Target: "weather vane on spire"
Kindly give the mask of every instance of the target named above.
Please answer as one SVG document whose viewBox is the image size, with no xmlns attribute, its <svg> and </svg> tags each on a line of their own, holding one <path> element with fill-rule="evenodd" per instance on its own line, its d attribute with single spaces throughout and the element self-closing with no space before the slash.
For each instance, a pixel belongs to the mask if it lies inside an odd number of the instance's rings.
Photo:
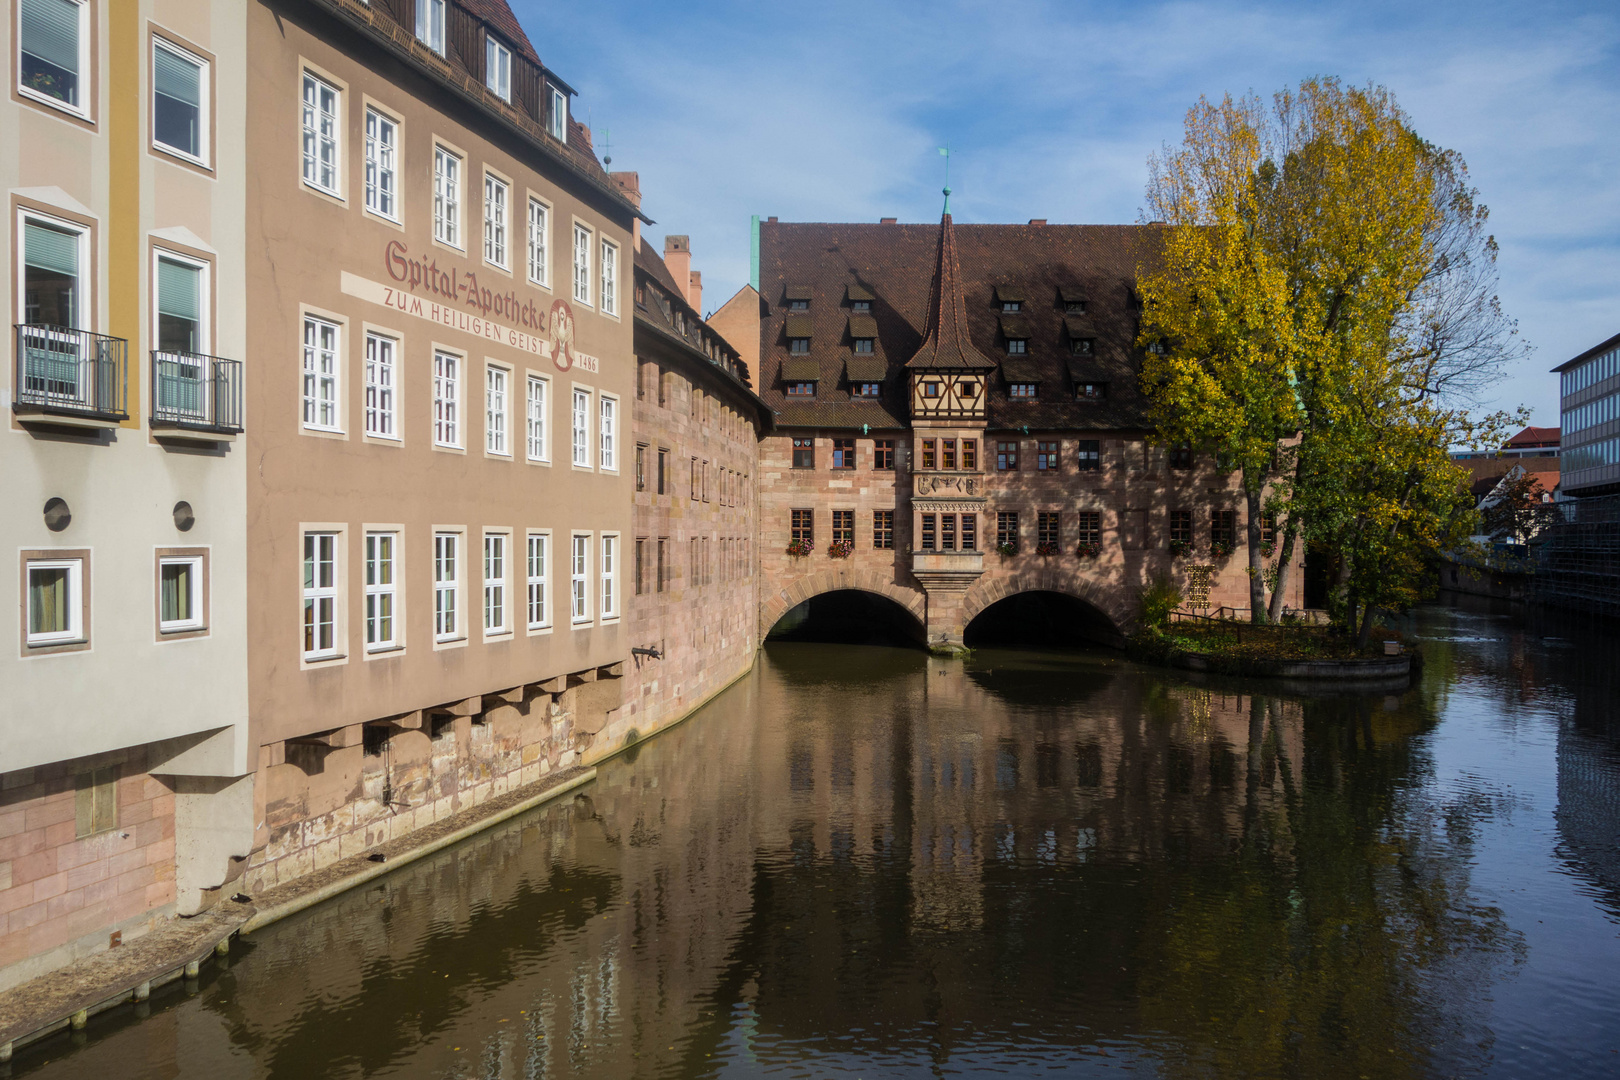
<svg viewBox="0 0 1620 1080">
<path fill-rule="evenodd" d="M 949 177 L 949 169 L 951 150 L 948 143 L 944 146 L 939 148 L 939 154 L 945 158 L 945 185 L 943 189 L 943 194 L 945 197 L 944 213 L 949 214 L 949 199 L 951 192 Z"/>
<path fill-rule="evenodd" d="M 604 127 L 601 132 L 604 150 L 604 156 L 603 163 L 605 169 L 611 165 L 611 150 L 610 129 Z"/>
</svg>

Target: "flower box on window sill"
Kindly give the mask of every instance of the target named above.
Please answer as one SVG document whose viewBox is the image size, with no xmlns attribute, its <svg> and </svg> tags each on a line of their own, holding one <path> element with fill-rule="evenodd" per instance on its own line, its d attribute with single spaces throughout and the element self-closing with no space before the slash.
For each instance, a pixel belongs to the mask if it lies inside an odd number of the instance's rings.
<svg viewBox="0 0 1620 1080">
<path fill-rule="evenodd" d="M 841 559 L 849 557 L 853 549 L 853 542 L 846 540 L 832 542 L 829 546 L 827 553 L 830 558 Z"/>
<path fill-rule="evenodd" d="M 1049 557 L 1059 553 L 1059 549 L 1057 544 L 1048 542 L 1044 542 L 1038 544 L 1035 550 L 1035 554 L 1045 557 Z"/>
<path fill-rule="evenodd" d="M 1087 542 L 1082 542 L 1077 545 L 1076 553 L 1079 558 L 1086 559 L 1090 559 L 1098 557 L 1101 552 L 1101 545 L 1097 543 Z"/>
<path fill-rule="evenodd" d="M 1270 559 L 1275 553 L 1275 545 L 1271 542 L 1261 544 L 1260 553 L 1263 558 Z"/>
<path fill-rule="evenodd" d="M 1216 541 L 1211 544 L 1211 557 L 1215 559 L 1222 559 L 1230 557 L 1236 549 L 1232 543 L 1224 541 Z"/>
<path fill-rule="evenodd" d="M 798 558 L 809 556 L 814 548 L 807 542 L 800 540 L 791 541 L 786 549 L 786 553 L 790 556 Z"/>
<path fill-rule="evenodd" d="M 1004 544 L 998 544 L 995 549 L 997 553 L 1003 557 L 1010 557 L 1018 555 L 1018 548 L 1016 544 L 1006 543 Z"/>
<path fill-rule="evenodd" d="M 1168 545 L 1168 550 L 1172 557 L 1177 558 L 1183 558 L 1191 555 L 1193 550 L 1192 544 L 1188 541 L 1176 540 L 1171 540 Z"/>
</svg>

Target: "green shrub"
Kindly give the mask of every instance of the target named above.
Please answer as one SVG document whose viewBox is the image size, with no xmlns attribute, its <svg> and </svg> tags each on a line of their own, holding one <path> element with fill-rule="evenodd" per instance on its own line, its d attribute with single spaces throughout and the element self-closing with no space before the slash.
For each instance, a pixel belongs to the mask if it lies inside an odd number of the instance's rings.
<svg viewBox="0 0 1620 1080">
<path fill-rule="evenodd" d="M 1158 629 L 1166 626 L 1170 613 L 1179 608 L 1182 598 L 1181 590 L 1168 575 L 1161 574 L 1152 579 L 1139 593 L 1139 617 L 1143 627 Z"/>
</svg>

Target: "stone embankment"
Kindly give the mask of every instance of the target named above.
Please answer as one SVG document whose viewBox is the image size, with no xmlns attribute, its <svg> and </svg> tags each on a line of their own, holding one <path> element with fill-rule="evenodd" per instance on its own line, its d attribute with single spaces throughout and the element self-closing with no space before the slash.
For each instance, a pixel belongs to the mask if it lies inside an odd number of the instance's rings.
<svg viewBox="0 0 1620 1080">
<path fill-rule="evenodd" d="M 178 982 L 193 988 L 209 958 L 227 956 L 233 936 L 248 934 L 425 857 L 586 784 L 596 776 L 595 768 L 577 767 L 546 776 L 543 781 L 492 798 L 445 819 L 251 898 L 239 894 L 195 917 L 178 919 L 126 946 L 118 947 L 8 990 L 0 1002 L 0 1069 L 6 1069 L 15 1051 L 64 1030 L 83 1031 L 92 1016 L 124 1008 L 143 1015 L 153 991 Z"/>
</svg>

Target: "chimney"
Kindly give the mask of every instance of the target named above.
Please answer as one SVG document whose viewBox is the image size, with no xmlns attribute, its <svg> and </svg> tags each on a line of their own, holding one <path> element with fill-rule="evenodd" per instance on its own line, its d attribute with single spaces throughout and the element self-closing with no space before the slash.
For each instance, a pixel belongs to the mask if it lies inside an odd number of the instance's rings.
<svg viewBox="0 0 1620 1080">
<path fill-rule="evenodd" d="M 691 259 L 689 237 L 685 235 L 665 235 L 663 258 L 675 283 L 683 288 L 683 293 L 690 295 Z"/>
<path fill-rule="evenodd" d="M 880 224 L 887 225 L 897 224 L 897 218 L 893 217 L 884 217 L 880 219 Z"/>
<path fill-rule="evenodd" d="M 686 294 L 688 303 L 701 316 L 703 311 L 702 304 L 702 287 L 701 272 L 693 270 L 689 274 L 689 284 Z"/>
<path fill-rule="evenodd" d="M 631 203 L 639 210 L 642 196 L 639 186 L 639 174 L 634 171 L 609 172 L 609 177 L 620 189 Z M 633 221 L 633 243 L 635 251 L 639 251 L 641 244 L 640 231 L 641 223 L 638 215 Z"/>
<path fill-rule="evenodd" d="M 1042 218 L 1029 219 L 1028 225 L 1033 226 L 1045 226 L 1047 223 L 1047 219 Z"/>
</svg>

